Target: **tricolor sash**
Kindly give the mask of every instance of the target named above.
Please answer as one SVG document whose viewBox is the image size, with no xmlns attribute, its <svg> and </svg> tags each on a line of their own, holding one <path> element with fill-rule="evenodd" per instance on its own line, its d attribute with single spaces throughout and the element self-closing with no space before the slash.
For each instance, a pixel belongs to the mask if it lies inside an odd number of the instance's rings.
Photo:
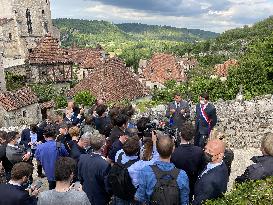
<svg viewBox="0 0 273 205">
<path fill-rule="evenodd" d="M 211 119 L 210 119 L 205 111 L 204 107 L 200 104 L 200 113 L 199 111 L 200 115 L 200 119 L 208 126 L 209 130 L 208 129 L 208 134 L 210 134 L 211 128 Z"/>
</svg>

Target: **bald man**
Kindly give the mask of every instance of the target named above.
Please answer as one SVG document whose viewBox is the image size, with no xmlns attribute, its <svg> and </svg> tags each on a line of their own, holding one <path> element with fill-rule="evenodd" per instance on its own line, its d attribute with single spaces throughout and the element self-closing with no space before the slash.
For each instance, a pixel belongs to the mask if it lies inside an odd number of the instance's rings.
<svg viewBox="0 0 273 205">
<path fill-rule="evenodd" d="M 223 160 L 225 148 L 224 142 L 218 139 L 213 140 L 209 141 L 205 148 L 205 159 L 208 163 L 205 169 L 199 176 L 195 185 L 194 194 L 194 198 L 193 205 L 201 205 L 205 200 L 217 198 L 221 196 L 225 193 L 227 189 L 228 177 L 228 170 Z"/>
</svg>

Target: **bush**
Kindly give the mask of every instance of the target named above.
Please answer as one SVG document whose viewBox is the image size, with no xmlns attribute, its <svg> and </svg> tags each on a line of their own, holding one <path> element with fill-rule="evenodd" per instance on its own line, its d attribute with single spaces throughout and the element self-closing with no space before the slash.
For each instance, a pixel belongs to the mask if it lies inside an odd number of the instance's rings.
<svg viewBox="0 0 273 205">
<path fill-rule="evenodd" d="M 272 205 L 273 199 L 273 177 L 269 177 L 268 179 L 259 181 L 251 181 L 241 184 L 236 184 L 236 186 L 232 192 L 228 193 L 222 198 L 215 200 L 210 200 L 204 203 L 206 205 Z"/>
<path fill-rule="evenodd" d="M 11 72 L 6 72 L 5 74 L 6 84 L 7 90 L 12 91 L 17 90 L 25 86 L 25 82 L 26 82 L 25 76 L 18 75 Z"/>
<path fill-rule="evenodd" d="M 90 106 L 94 104 L 96 99 L 89 91 L 82 91 L 78 93 L 74 96 L 74 99 L 75 103 L 79 105 Z"/>
<path fill-rule="evenodd" d="M 55 107 L 58 109 L 65 108 L 67 105 L 67 98 L 63 95 L 60 95 L 56 96 L 54 100 L 55 104 Z"/>
<path fill-rule="evenodd" d="M 30 85 L 31 89 L 35 92 L 38 98 L 40 103 L 49 101 L 55 98 L 58 94 L 57 90 L 50 84 L 32 84 L 34 85 Z"/>
</svg>

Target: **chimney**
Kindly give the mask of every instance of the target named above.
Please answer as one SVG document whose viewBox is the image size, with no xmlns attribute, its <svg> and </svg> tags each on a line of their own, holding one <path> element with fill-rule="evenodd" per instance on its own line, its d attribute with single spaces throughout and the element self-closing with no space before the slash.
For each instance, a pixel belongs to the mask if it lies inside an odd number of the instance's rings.
<svg viewBox="0 0 273 205">
<path fill-rule="evenodd" d="M 6 91 L 6 87 L 5 74 L 3 63 L 3 53 L 0 53 L 0 90 L 5 91 Z"/>
</svg>

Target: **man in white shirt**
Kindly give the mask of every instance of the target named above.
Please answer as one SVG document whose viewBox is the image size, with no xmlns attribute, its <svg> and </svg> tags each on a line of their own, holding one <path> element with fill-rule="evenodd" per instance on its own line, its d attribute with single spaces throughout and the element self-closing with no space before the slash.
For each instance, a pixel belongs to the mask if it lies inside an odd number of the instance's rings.
<svg viewBox="0 0 273 205">
<path fill-rule="evenodd" d="M 194 198 L 193 205 L 201 205 L 205 200 L 209 199 L 213 199 L 217 198 L 221 196 L 226 192 L 227 188 L 228 178 L 229 178 L 228 174 L 228 170 L 223 160 L 225 148 L 224 142 L 218 139 L 212 140 L 208 142 L 205 148 L 205 158 L 208 163 L 206 167 L 199 176 L 196 182 L 194 190 Z"/>
<path fill-rule="evenodd" d="M 170 119 L 170 125 L 175 128 L 181 128 L 184 123 L 190 116 L 190 111 L 188 102 L 184 100 L 182 100 L 181 94 L 177 93 L 176 93 L 174 97 L 174 101 L 169 104 L 166 113 L 166 117 Z"/>
</svg>

